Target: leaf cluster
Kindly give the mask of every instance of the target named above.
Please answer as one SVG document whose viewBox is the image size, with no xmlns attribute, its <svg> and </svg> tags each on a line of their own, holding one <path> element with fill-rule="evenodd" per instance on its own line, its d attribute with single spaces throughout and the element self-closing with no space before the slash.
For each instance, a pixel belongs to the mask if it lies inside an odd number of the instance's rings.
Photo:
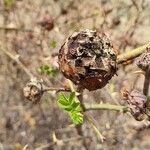
<svg viewBox="0 0 150 150">
<path fill-rule="evenodd" d="M 68 113 L 71 118 L 71 120 L 72 120 L 74 124 L 82 124 L 83 122 L 83 114 L 81 112 L 81 108 L 80 103 L 76 97 L 75 92 L 70 92 L 72 93 L 68 96 L 70 97 L 66 97 L 63 92 L 60 92 L 58 96 L 58 103 L 59 107 L 63 108 L 64 111 Z"/>
</svg>

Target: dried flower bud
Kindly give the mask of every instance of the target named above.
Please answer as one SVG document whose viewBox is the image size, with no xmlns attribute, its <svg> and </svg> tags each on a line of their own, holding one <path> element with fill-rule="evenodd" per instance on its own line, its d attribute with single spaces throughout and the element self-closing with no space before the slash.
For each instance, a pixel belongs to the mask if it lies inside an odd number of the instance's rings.
<svg viewBox="0 0 150 150">
<path fill-rule="evenodd" d="M 127 91 L 123 91 L 123 96 L 124 100 L 126 100 L 129 106 L 131 113 L 135 119 L 139 121 L 143 120 L 143 117 L 145 113 L 146 105 L 146 99 L 147 99 L 145 95 L 144 95 L 138 91 L 136 90 L 131 91 L 130 93 Z"/>
<path fill-rule="evenodd" d="M 34 78 L 35 79 L 31 79 L 26 85 L 23 90 L 23 93 L 26 99 L 29 99 L 27 100 L 31 101 L 35 103 L 39 102 L 43 94 L 43 87 L 42 82 Z"/>
<path fill-rule="evenodd" d="M 150 70 L 150 48 L 147 48 L 145 52 L 138 57 L 135 61 L 136 65 L 141 69 L 144 71 L 146 71 Z"/>
<path fill-rule="evenodd" d="M 81 88 L 90 90 L 90 91 L 98 89 L 104 87 L 116 72 L 116 59 L 117 57 L 111 42 L 103 32 L 103 34 L 95 31 L 89 30 L 84 30 L 80 32 L 76 32 L 71 36 L 70 36 L 62 46 L 59 52 L 59 65 L 61 70 L 65 77 L 69 79 L 79 86 Z"/>
</svg>

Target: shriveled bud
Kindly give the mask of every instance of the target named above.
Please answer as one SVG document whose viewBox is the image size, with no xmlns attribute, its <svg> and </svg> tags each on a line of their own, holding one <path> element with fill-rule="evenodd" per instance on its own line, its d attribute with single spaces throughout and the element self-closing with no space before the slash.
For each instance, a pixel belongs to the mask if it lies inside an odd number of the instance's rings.
<svg viewBox="0 0 150 150">
<path fill-rule="evenodd" d="M 150 70 L 150 48 L 147 48 L 145 52 L 138 57 L 135 61 L 136 65 L 141 69 L 144 71 L 146 71 Z"/>
<path fill-rule="evenodd" d="M 39 102 L 43 94 L 43 87 L 42 82 L 34 78 L 35 79 L 31 79 L 26 85 L 23 89 L 23 93 L 26 99 L 35 103 Z"/>
<path fill-rule="evenodd" d="M 80 32 L 75 32 L 74 34 L 70 36 L 62 46 L 59 52 L 59 63 L 60 69 L 66 78 L 70 79 L 72 81 L 76 84 L 81 88 L 83 89 L 87 89 L 91 91 L 94 90 L 104 87 L 116 72 L 117 68 L 116 67 L 116 59 L 117 57 L 114 49 L 113 48 L 112 43 L 107 37 L 104 33 L 100 33 L 95 31 L 89 30 L 84 30 Z"/>
<path fill-rule="evenodd" d="M 138 121 L 140 121 L 144 119 L 143 117 L 145 113 L 146 107 L 146 101 L 147 99 L 145 95 L 144 95 L 140 92 L 136 90 L 134 90 L 130 92 L 129 92 L 125 90 L 124 92 L 123 90 L 123 96 L 124 100 L 126 100 L 129 106 L 132 116 Z"/>
</svg>

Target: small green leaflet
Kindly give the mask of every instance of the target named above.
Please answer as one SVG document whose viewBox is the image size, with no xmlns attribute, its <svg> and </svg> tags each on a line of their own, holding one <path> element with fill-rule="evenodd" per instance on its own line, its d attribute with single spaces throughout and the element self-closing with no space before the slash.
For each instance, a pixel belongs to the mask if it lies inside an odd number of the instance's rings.
<svg viewBox="0 0 150 150">
<path fill-rule="evenodd" d="M 41 68 L 38 69 L 39 72 L 44 74 L 53 76 L 54 78 L 58 73 L 59 72 L 55 69 L 54 69 L 51 67 L 47 65 L 43 65 L 39 67 Z"/>
<path fill-rule="evenodd" d="M 51 40 L 53 41 L 50 41 L 49 46 L 51 48 L 56 48 L 57 46 L 57 42 L 55 40 Z"/>
<path fill-rule="evenodd" d="M 64 111 L 66 111 L 68 113 L 74 124 L 82 124 L 83 122 L 83 114 L 81 112 L 81 108 L 80 103 L 76 98 L 75 92 L 71 92 L 71 93 L 68 98 L 65 96 L 63 92 L 60 92 L 58 96 L 58 102 L 57 100 L 59 107 L 60 107 L 64 109 Z"/>
<path fill-rule="evenodd" d="M 147 96 L 147 100 L 150 101 L 150 96 Z"/>
<path fill-rule="evenodd" d="M 4 3 L 5 7 L 9 7 L 8 8 L 12 7 L 12 6 L 15 2 L 15 0 L 4 0 Z"/>
</svg>

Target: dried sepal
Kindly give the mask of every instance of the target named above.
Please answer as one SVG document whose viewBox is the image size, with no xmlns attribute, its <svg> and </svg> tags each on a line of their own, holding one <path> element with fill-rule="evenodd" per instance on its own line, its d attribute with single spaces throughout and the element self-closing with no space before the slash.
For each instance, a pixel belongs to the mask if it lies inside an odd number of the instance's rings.
<svg viewBox="0 0 150 150">
<path fill-rule="evenodd" d="M 36 79 L 37 78 L 34 78 L 32 79 L 27 83 L 23 89 L 23 93 L 26 99 L 35 103 L 38 103 L 40 100 L 43 94 L 43 85 L 41 81 Z"/>
<path fill-rule="evenodd" d="M 117 57 L 111 41 L 109 40 L 105 34 L 90 30 L 84 30 L 80 32 L 76 32 L 70 36 L 62 46 L 59 52 L 59 63 L 60 69 L 66 78 L 70 79 L 72 81 L 76 84 L 81 88 L 83 89 L 87 89 L 91 91 L 94 90 L 104 87 L 116 72 L 117 69 L 116 64 L 116 59 Z"/>
<path fill-rule="evenodd" d="M 140 121 L 144 119 L 144 117 L 146 109 L 146 100 L 147 100 L 146 96 L 142 93 L 136 90 L 134 90 L 130 92 L 126 90 L 125 89 L 122 93 L 123 95 L 123 99 L 127 101 L 125 102 L 127 102 L 130 109 L 130 111 L 133 117 L 138 121 Z"/>
</svg>

